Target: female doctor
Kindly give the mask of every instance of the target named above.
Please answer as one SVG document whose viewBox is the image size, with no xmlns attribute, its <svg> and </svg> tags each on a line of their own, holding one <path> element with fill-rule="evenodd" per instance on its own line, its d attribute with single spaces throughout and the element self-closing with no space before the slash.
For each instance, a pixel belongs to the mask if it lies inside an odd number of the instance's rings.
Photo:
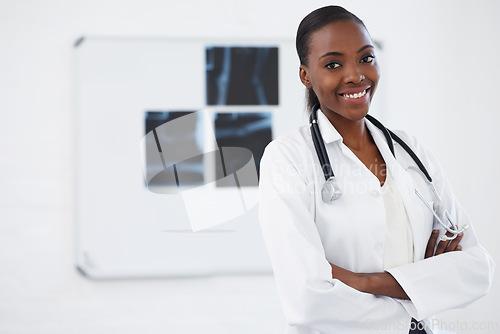
<svg viewBox="0 0 500 334">
<path fill-rule="evenodd" d="M 329 202 L 324 200 L 322 194 L 325 177 L 309 124 L 273 141 L 267 146 L 261 162 L 259 193 L 259 219 L 272 265 L 287 324 L 287 333 L 440 333 L 431 316 L 443 311 L 468 305 L 488 292 L 492 281 L 494 263 L 485 249 L 479 244 L 468 217 L 458 202 L 436 160 L 412 137 L 403 132 L 396 132 L 423 163 L 442 202 L 433 194 L 429 182 L 418 168 L 415 162 L 399 143 L 394 143 L 394 156 L 383 131 L 366 118 L 379 78 L 379 71 L 372 41 L 362 21 L 353 14 L 338 6 L 327 6 L 314 11 L 304 18 L 297 29 L 296 46 L 300 61 L 300 79 L 307 89 L 309 112 L 318 109 L 315 119 L 335 177 L 335 187 L 342 190 L 339 198 Z M 437 207 L 435 215 L 445 220 L 443 212 L 449 213 L 455 234 L 448 232 L 436 222 L 432 209 Z"/>
</svg>

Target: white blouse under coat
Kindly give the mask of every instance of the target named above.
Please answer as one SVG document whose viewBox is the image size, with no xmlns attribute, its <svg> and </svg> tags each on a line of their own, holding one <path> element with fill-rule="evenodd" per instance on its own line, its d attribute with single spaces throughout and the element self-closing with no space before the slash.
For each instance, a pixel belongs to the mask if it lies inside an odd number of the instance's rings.
<svg viewBox="0 0 500 334">
<path fill-rule="evenodd" d="M 416 165 L 405 151 L 395 143 L 397 162 L 393 157 L 380 130 L 367 121 L 368 128 L 371 133 L 404 204 L 411 226 L 415 262 L 388 269 L 412 300 L 402 300 L 360 292 L 333 278 L 330 263 L 358 273 L 382 272 L 384 268 L 384 252 L 386 233 L 386 213 L 379 181 L 343 143 L 342 138 L 322 112 L 318 111 L 318 123 L 336 176 L 343 190 L 342 196 L 332 204 L 324 204 L 320 193 L 324 179 L 307 125 L 273 141 L 267 146 L 261 162 L 259 194 L 259 216 L 261 227 L 273 268 L 278 291 L 287 323 L 286 334 L 349 333 L 408 333 L 411 318 L 424 319 L 429 326 L 428 333 L 438 333 L 437 329 L 430 326 L 430 316 L 448 309 L 466 306 L 488 292 L 492 282 L 494 263 L 485 249 L 479 244 L 468 217 L 460 206 L 438 164 L 415 140 L 404 133 L 398 133 L 420 158 L 433 178 L 434 183 L 456 223 L 470 225 L 461 242 L 464 251 L 447 253 L 424 260 L 425 248 L 433 227 L 433 217 L 416 196 L 414 190 L 418 189 L 430 203 L 433 199 L 425 179 L 417 172 L 407 167 Z"/>
<path fill-rule="evenodd" d="M 386 234 L 384 248 L 383 269 L 386 270 L 400 265 L 414 262 L 413 239 L 410 222 L 400 194 L 394 182 L 390 173 L 386 173 L 386 178 L 381 190 L 386 212 Z"/>
</svg>

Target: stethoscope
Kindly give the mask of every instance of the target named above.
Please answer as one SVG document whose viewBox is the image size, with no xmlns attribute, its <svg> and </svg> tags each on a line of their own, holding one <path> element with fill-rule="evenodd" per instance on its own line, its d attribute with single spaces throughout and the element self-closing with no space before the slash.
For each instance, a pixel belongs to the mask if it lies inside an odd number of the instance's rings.
<svg viewBox="0 0 500 334">
<path fill-rule="evenodd" d="M 432 213 L 436 219 L 446 230 L 452 234 L 451 238 L 445 235 L 441 235 L 441 240 L 450 240 L 455 239 L 457 235 L 465 231 L 469 225 L 465 225 L 460 229 L 454 223 L 448 211 L 444 207 L 442 200 L 433 184 L 432 179 L 422 162 L 409 146 L 399 137 L 380 123 L 377 119 L 370 115 L 364 117 L 381 130 L 385 137 L 392 155 L 395 157 L 393 139 L 407 152 L 417 165 L 419 170 L 424 176 L 431 189 L 432 194 L 437 200 L 435 207 L 431 206 L 416 188 L 415 191 L 416 195 Z M 323 171 L 326 180 L 322 188 L 321 193 L 322 199 L 325 203 L 330 204 L 341 197 L 342 193 L 341 188 L 336 180 L 317 121 L 317 111 L 320 105 L 316 105 L 310 114 L 309 121 L 313 143 Z M 436 212 L 438 210 L 443 213 L 450 225 L 445 224 Z M 414 166 L 409 168 L 417 169 Z"/>
</svg>

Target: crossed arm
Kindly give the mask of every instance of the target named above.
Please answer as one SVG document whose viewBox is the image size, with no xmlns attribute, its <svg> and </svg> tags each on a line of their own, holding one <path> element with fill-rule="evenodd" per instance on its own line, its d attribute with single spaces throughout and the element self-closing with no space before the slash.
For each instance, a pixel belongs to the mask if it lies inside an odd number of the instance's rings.
<svg viewBox="0 0 500 334">
<path fill-rule="evenodd" d="M 359 291 L 377 295 L 381 295 L 395 298 L 406 299 L 410 299 L 401 286 L 392 275 L 387 272 L 369 273 L 356 273 L 342 268 L 331 263 L 332 271 L 332 277 L 341 281 L 347 285 Z M 463 236 L 463 233 L 459 235 L 454 239 L 450 241 L 440 241 L 435 248 L 439 233 L 439 230 L 433 230 L 427 244 L 425 258 L 439 255 L 443 253 L 454 251 L 461 251 L 462 248 L 459 244 Z M 451 236 L 448 231 L 447 235 Z"/>
</svg>

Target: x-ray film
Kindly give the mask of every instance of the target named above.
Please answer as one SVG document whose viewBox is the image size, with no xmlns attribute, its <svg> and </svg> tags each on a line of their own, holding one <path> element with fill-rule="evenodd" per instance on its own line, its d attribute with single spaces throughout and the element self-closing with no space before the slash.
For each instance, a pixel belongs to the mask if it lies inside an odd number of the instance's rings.
<svg viewBox="0 0 500 334">
<path fill-rule="evenodd" d="M 145 113 L 145 129 L 146 135 L 145 140 L 146 184 L 149 189 L 156 192 L 167 193 L 169 188 L 175 193 L 178 185 L 189 186 L 204 184 L 203 145 L 203 121 L 202 114 L 189 111 L 166 111 L 162 112 L 150 111 Z"/>
<path fill-rule="evenodd" d="M 207 105 L 278 105 L 278 47 L 228 47 L 211 46 L 206 48 L 206 75 Z"/>
<path fill-rule="evenodd" d="M 272 139 L 272 120 L 270 112 L 259 112 L 257 113 L 246 112 L 242 113 L 216 113 L 214 118 L 215 120 L 215 133 L 217 145 L 221 151 L 216 160 L 216 179 L 218 180 L 239 170 L 247 164 L 249 155 L 253 155 L 256 167 L 258 172 L 260 166 L 260 162 L 265 148 Z M 259 180 L 255 179 L 238 180 L 240 186 L 257 186 Z M 240 150 L 228 151 L 226 155 L 223 147 L 236 147 L 245 148 L 248 150 Z M 221 187 L 228 186 L 218 181 L 217 186 Z"/>
</svg>

